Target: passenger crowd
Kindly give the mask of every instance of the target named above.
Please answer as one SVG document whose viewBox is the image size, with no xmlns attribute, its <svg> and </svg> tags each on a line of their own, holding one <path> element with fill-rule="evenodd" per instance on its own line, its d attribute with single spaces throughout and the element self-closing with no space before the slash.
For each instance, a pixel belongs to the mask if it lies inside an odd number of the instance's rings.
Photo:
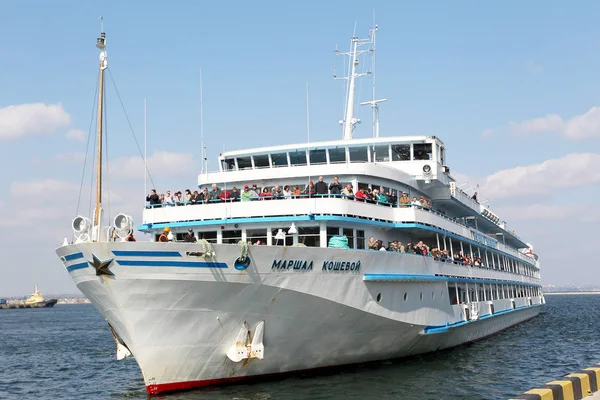
<svg viewBox="0 0 600 400">
<path fill-rule="evenodd" d="M 396 206 L 407 206 L 411 205 L 430 208 L 432 203 L 423 196 L 410 198 L 406 192 L 402 192 L 399 198 L 396 191 L 383 188 L 367 187 L 354 189 L 353 185 L 349 183 L 344 185 L 340 183 L 336 175 L 328 185 L 321 175 L 315 184 L 311 179 L 301 191 L 299 185 L 288 185 L 259 188 L 256 184 L 246 185 L 241 190 L 234 186 L 230 190 L 226 188 L 219 188 L 214 182 L 209 190 L 207 186 L 200 190 L 192 191 L 188 188 L 184 192 L 178 191 L 173 194 L 169 191 L 160 195 L 153 189 L 146 199 L 151 207 L 185 205 L 206 203 L 282 199 L 316 197 L 340 197 L 369 203 Z"/>
<path fill-rule="evenodd" d="M 421 241 L 420 241 L 415 244 L 409 243 L 405 246 L 397 240 L 390 242 L 385 246 L 382 240 L 376 240 L 372 235 L 369 239 L 368 246 L 369 250 L 398 252 L 405 253 L 414 254 L 433 257 L 436 261 L 451 262 L 465 265 L 484 266 L 483 260 L 479 257 L 472 257 L 468 254 L 463 254 L 462 251 L 452 254 L 447 250 L 442 250 L 436 247 L 431 248 Z"/>
</svg>

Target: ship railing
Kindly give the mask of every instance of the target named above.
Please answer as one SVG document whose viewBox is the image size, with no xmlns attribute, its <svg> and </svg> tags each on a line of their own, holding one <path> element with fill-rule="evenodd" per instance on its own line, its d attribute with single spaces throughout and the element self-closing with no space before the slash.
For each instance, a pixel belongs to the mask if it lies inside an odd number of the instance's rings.
<svg viewBox="0 0 600 400">
<path fill-rule="evenodd" d="M 447 216 L 445 213 L 430 207 L 412 204 L 401 204 L 398 202 L 393 203 L 373 200 L 372 199 L 358 198 L 354 195 L 334 194 L 297 194 L 290 197 L 280 196 L 270 196 L 254 197 L 247 200 L 243 200 L 239 198 L 232 198 L 204 200 L 196 202 L 181 202 L 154 204 L 147 204 L 145 208 L 150 209 L 167 207 L 186 206 L 196 206 L 240 202 L 265 201 L 304 199 L 312 198 L 315 199 L 324 199 L 328 198 L 335 199 L 344 199 L 391 208 L 411 208 L 432 214 L 462 228 L 475 229 L 468 225 L 463 218 L 455 218 Z M 535 261 L 516 250 L 499 242 L 485 233 L 478 231 L 480 234 L 492 239 L 497 243 L 495 248 L 517 257 L 523 261 L 531 263 Z"/>
</svg>

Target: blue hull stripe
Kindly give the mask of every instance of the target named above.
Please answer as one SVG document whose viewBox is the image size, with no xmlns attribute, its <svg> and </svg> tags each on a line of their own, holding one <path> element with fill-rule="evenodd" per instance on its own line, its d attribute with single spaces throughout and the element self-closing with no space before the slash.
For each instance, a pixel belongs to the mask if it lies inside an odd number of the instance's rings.
<svg viewBox="0 0 600 400">
<path fill-rule="evenodd" d="M 458 277 L 452 277 L 428 275 L 393 274 L 365 274 L 363 278 L 364 281 L 378 282 L 431 282 L 467 283 L 492 284 L 513 285 L 535 287 L 540 287 L 540 285 L 522 282 L 501 280 Z"/>
<path fill-rule="evenodd" d="M 114 256 L 121 257 L 182 257 L 180 253 L 176 251 L 146 251 L 124 250 L 113 250 L 112 252 Z"/>
<path fill-rule="evenodd" d="M 82 253 L 80 252 L 76 253 L 74 253 L 72 254 L 66 255 L 63 257 L 66 262 L 76 260 L 84 257 Z"/>
<path fill-rule="evenodd" d="M 130 266 L 153 267 L 172 267 L 205 268 L 228 268 L 227 264 L 222 262 L 214 262 L 184 261 L 164 261 L 142 260 L 116 260 L 117 263 L 122 266 Z"/>
<path fill-rule="evenodd" d="M 74 264 L 66 267 L 67 271 L 70 272 L 75 271 L 73 270 L 83 269 L 88 267 L 88 262 L 81 262 L 83 263 Z"/>
<path fill-rule="evenodd" d="M 510 309 L 496 312 L 493 314 L 488 314 L 480 317 L 474 321 L 462 321 L 451 324 L 439 326 L 429 326 L 424 328 L 424 334 L 428 334 L 445 333 L 451 330 L 451 329 L 470 324 L 480 321 L 488 319 L 507 314 L 513 312 L 535 307 L 541 307 L 541 305 L 537 304 L 535 305 L 518 307 L 514 309 Z"/>
</svg>

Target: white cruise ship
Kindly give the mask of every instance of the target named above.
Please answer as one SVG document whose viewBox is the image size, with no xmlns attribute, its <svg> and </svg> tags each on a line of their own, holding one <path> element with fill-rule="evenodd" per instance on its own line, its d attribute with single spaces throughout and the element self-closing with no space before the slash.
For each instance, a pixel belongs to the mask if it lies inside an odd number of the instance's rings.
<svg viewBox="0 0 600 400">
<path fill-rule="evenodd" d="M 117 344 L 117 359 L 133 355 L 140 367 L 149 395 L 294 372 L 396 358 L 443 349 L 478 340 L 537 316 L 543 303 L 538 259 L 528 244 L 509 230 L 491 210 L 458 188 L 445 161 L 446 146 L 437 136 L 380 137 L 376 129 L 372 138 L 354 140 L 355 118 L 354 89 L 359 53 L 374 42 L 375 29 L 366 40 L 353 38 L 349 58 L 348 93 L 342 140 L 284 145 L 221 153 L 219 171 L 198 175 L 198 191 L 216 184 L 220 197 L 193 196 L 194 202 L 147 204 L 139 231 L 152 235 L 152 241 L 126 242 L 125 237 L 134 226 L 130 216 L 119 214 L 109 227 L 102 222 L 102 139 L 103 77 L 107 64 L 104 32 L 98 40 L 100 63 L 96 205 L 94 216 L 73 219 L 74 240 L 55 250 L 72 279 L 108 322 Z M 367 102 L 378 115 L 378 100 Z M 326 184 L 307 185 L 309 181 L 318 182 L 321 176 Z M 340 187 L 330 185 L 336 176 Z"/>
</svg>

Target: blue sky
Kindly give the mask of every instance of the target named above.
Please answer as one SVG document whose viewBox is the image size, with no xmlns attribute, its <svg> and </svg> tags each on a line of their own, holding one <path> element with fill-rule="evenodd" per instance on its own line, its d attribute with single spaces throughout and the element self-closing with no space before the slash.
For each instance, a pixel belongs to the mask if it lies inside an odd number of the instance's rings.
<svg viewBox="0 0 600 400">
<path fill-rule="evenodd" d="M 600 2 L 580 1 L 577 8 L 558 1 L 451 2 L 281 1 L 240 2 L 71 1 L 3 1 L 0 16 L 0 169 L 0 224 L 7 232 L 0 246 L 4 259 L 0 295 L 26 294 L 34 282 L 42 283 L 44 292 L 75 292 L 75 288 L 52 251 L 70 231 L 70 221 L 76 209 L 83 154 L 91 117 L 98 62 L 95 40 L 99 32 L 98 16 L 103 15 L 108 39 L 109 67 L 139 139 L 142 135 L 144 97 L 148 105 L 148 150 L 152 174 L 159 190 L 194 187 L 200 149 L 199 74 L 203 69 L 204 127 L 211 169 L 217 168 L 216 157 L 221 150 L 305 141 L 305 84 L 310 84 L 311 141 L 341 138 L 338 120 L 342 118 L 343 83 L 332 79 L 334 65 L 343 72 L 343 60 L 334 56 L 335 46 L 346 51 L 356 21 L 358 36 L 367 36 L 374 10 L 378 26 L 377 96 L 389 98 L 381 107 L 381 135 L 427 134 L 440 136 L 448 147 L 448 164 L 460 179 L 481 185 L 481 195 L 490 199 L 494 211 L 533 244 L 542 257 L 543 276 L 547 284 L 600 284 L 600 278 L 589 263 L 599 243 L 595 236 L 600 216 L 595 200 L 600 193 L 600 154 L 597 149 L 600 132 L 600 66 Z M 113 207 L 128 210 L 139 222 L 144 191 L 137 150 L 109 76 L 107 80 L 108 125 Z M 370 110 L 360 111 L 363 123 L 355 133 L 356 138 L 371 136 Z M 370 81 L 364 80 L 359 101 L 369 100 Z"/>
</svg>

